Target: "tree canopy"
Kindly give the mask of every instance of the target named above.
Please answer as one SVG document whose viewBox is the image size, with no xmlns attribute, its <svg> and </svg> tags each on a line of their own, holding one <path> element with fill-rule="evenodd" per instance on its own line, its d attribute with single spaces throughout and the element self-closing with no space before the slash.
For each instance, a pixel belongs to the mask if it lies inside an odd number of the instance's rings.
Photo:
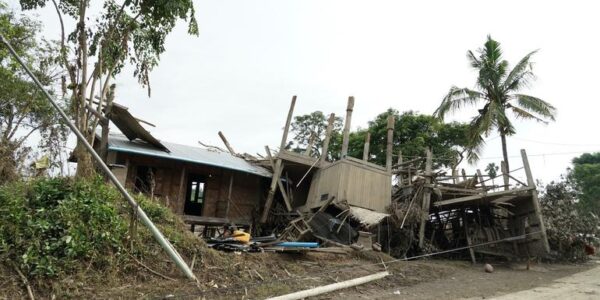
<svg viewBox="0 0 600 300">
<path fill-rule="evenodd" d="M 17 178 L 23 170 L 26 159 L 31 153 L 32 149 L 26 145 L 31 136 L 36 134 L 40 135 L 39 146 L 40 151 L 53 158 L 58 155 L 60 147 L 66 138 L 66 128 L 61 123 L 48 102 L 6 48 L 2 47 L 0 51 L 0 103 L 0 183 Z M 39 34 L 41 25 L 33 19 L 23 16 L 18 16 L 7 8 L 4 3 L 0 2 L 0 30 L 16 51 L 37 76 L 42 84 L 52 92 L 56 80 L 61 74 L 55 59 L 57 48 L 54 43 L 40 39 Z M 58 161 L 50 159 L 55 165 Z"/>
<path fill-rule="evenodd" d="M 61 64 L 68 74 L 64 80 L 63 94 L 70 93 L 71 115 L 79 130 L 92 142 L 95 136 L 94 131 L 101 119 L 96 115 L 104 113 L 103 108 L 112 106 L 111 100 L 107 100 L 111 78 L 120 73 L 127 63 L 135 67 L 133 74 L 142 86 L 146 86 L 150 97 L 150 82 L 149 75 L 153 68 L 158 65 L 160 56 L 165 50 L 165 39 L 179 20 L 187 21 L 189 34 L 197 34 L 198 30 L 192 0 L 151 1 L 136 1 L 126 0 L 119 3 L 113 0 L 104 1 L 96 19 L 90 21 L 89 10 L 90 0 L 68 1 L 46 0 L 20 0 L 21 5 L 24 10 L 38 9 L 52 3 L 59 18 L 61 31 L 59 56 Z M 79 140 L 75 152 L 77 159 L 77 175 L 87 177 L 94 173 L 91 157 Z M 74 28 L 65 28 L 64 17 L 75 19 Z M 92 113 L 94 108 L 97 114 Z"/>
<path fill-rule="evenodd" d="M 393 140 L 394 157 L 400 149 L 404 157 L 409 159 L 418 156 L 423 156 L 426 148 L 430 147 L 437 159 L 435 164 L 450 166 L 457 164 L 462 160 L 467 150 L 468 142 L 467 135 L 468 125 L 456 122 L 444 123 L 432 116 L 420 114 L 410 111 L 401 113 L 398 111 L 390 108 L 370 121 L 367 128 L 357 130 L 350 133 L 348 155 L 352 157 L 363 158 L 364 144 L 367 133 L 371 135 L 370 142 L 369 161 L 381 165 L 385 165 L 387 140 L 387 117 L 392 114 L 395 118 L 395 124 Z M 317 128 L 319 139 L 315 146 L 320 149 L 327 124 L 325 116 L 320 112 L 315 112 L 310 114 L 296 117 L 291 130 L 295 134 L 294 141 L 297 151 L 303 151 L 308 144 L 308 138 L 313 128 Z M 342 137 L 341 133 L 342 123 L 341 119 L 336 119 L 334 132 L 329 148 L 328 159 L 333 160 L 338 160 L 341 151 Z M 313 154 L 321 152 L 313 151 Z"/>
<path fill-rule="evenodd" d="M 569 179 L 573 182 L 577 195 L 581 209 L 598 214 L 600 213 L 600 152 L 594 153 L 586 153 L 573 159 L 573 167 L 569 174 Z"/>
</svg>

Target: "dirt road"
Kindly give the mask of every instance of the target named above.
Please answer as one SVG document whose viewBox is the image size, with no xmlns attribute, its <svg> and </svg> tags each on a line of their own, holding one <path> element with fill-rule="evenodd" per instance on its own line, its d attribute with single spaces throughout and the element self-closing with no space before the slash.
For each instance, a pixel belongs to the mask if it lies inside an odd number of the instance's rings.
<svg viewBox="0 0 600 300">
<path fill-rule="evenodd" d="M 444 275 L 432 280 L 418 281 L 413 284 L 406 285 L 388 286 L 384 289 L 377 286 L 364 286 L 339 292 L 335 295 L 329 295 L 336 299 L 483 299 L 488 299 L 494 297 L 503 297 L 498 299 L 544 299 L 548 297 L 541 294 L 539 298 L 534 297 L 539 293 L 546 293 L 550 290 L 556 292 L 557 298 L 571 299 L 576 290 L 581 299 L 596 298 L 600 297 L 600 280 L 594 278 L 600 278 L 600 265 L 595 262 L 584 264 L 541 264 L 533 265 L 529 271 L 524 264 L 496 264 L 494 273 L 485 273 L 481 264 L 474 266 L 467 262 L 445 261 L 429 261 L 428 265 L 434 269 L 444 269 Z M 410 274 L 396 274 L 392 276 L 410 276 Z M 560 284 L 558 288 L 553 285 Z"/>
<path fill-rule="evenodd" d="M 499 297 L 493 299 L 501 300 L 516 299 L 516 300 L 525 299 L 600 299 L 600 264 L 591 269 L 565 277 L 556 280 L 552 283 L 550 285 L 538 287 L 520 292 L 512 293 Z"/>
</svg>

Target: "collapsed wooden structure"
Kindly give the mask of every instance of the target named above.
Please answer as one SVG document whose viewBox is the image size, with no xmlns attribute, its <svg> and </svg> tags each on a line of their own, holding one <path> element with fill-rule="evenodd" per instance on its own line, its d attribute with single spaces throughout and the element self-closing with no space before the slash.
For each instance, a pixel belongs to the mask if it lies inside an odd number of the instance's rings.
<svg viewBox="0 0 600 300">
<path fill-rule="evenodd" d="M 393 117 L 388 120 L 388 138 L 387 163 L 386 167 L 368 162 L 368 154 L 363 156 L 362 160 L 348 156 L 349 135 L 354 104 L 354 97 L 349 97 L 347 106 L 340 159 L 334 162 L 328 161 L 328 151 L 332 133 L 335 115 L 331 114 L 329 118 L 325 137 L 322 145 L 319 157 L 310 156 L 313 145 L 309 145 L 304 153 L 299 153 L 286 150 L 285 148 L 296 102 L 296 95 L 291 102 L 280 145 L 279 151 L 274 155 L 266 145 L 267 159 L 263 164 L 273 169 L 273 175 L 267 198 L 260 219 L 261 223 L 266 223 L 278 191 L 281 195 L 283 201 L 288 212 L 309 212 L 317 210 L 327 203 L 329 199 L 335 198 L 337 202 L 343 201 L 352 207 L 357 207 L 383 213 L 390 204 L 392 175 L 391 162 L 392 153 Z M 365 153 L 368 153 L 368 141 L 365 145 Z"/>
<path fill-rule="evenodd" d="M 435 159 L 429 151 L 422 157 L 398 163 L 393 171 L 398 177 L 397 188 L 393 197 L 393 207 L 397 208 L 396 214 L 405 218 L 415 206 L 420 210 L 418 230 L 418 249 L 425 249 L 427 243 L 435 249 L 444 250 L 463 247 L 469 250 L 469 255 L 474 263 L 478 254 L 508 257 L 518 257 L 543 256 L 550 251 L 534 181 L 525 150 L 521 150 L 522 167 L 508 171 L 502 161 L 502 185 L 494 185 L 495 179 L 484 175 L 478 170 L 472 176 L 467 176 L 465 172 L 459 177 L 455 169 L 450 173 L 444 169 L 433 170 L 432 166 Z M 519 179 L 523 174 L 526 179 Z M 516 171 L 524 171 L 520 175 Z"/>
</svg>

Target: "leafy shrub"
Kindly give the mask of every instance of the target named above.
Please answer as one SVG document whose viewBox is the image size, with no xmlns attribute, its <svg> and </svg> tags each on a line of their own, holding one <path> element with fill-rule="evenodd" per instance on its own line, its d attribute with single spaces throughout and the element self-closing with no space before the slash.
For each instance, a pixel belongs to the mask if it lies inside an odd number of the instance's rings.
<svg viewBox="0 0 600 300">
<path fill-rule="evenodd" d="M 29 275 L 36 277 L 55 276 L 63 272 L 68 272 L 80 265 L 75 261 L 92 261 L 104 255 L 110 254 L 118 258 L 123 252 L 123 242 L 127 233 L 127 223 L 119 216 L 118 201 L 122 201 L 116 191 L 102 182 L 99 178 L 86 182 L 63 178 L 41 179 L 26 183 L 14 183 L 0 187 L 0 212 L 4 217 L 0 219 L 0 257 L 4 260 L 9 259 L 16 263 Z"/>
</svg>

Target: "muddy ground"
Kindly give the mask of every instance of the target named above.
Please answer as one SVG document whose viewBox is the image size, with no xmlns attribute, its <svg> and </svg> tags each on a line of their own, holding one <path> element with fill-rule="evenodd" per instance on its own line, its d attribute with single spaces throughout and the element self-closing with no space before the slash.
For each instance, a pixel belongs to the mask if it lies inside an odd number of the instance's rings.
<svg viewBox="0 0 600 300">
<path fill-rule="evenodd" d="M 133 274 L 131 279 L 121 275 L 116 278 L 99 273 L 92 283 L 90 278 L 67 278 L 57 283 L 69 288 L 61 295 L 50 295 L 37 292 L 36 298 L 135 299 L 260 299 L 333 283 L 371 274 L 387 269 L 392 275 L 371 283 L 319 296 L 318 299 L 427 299 L 486 298 L 551 284 L 553 280 L 586 270 L 599 264 L 593 262 L 582 264 L 535 264 L 528 272 L 523 264 L 494 263 L 495 272 L 485 273 L 482 265 L 473 265 L 469 262 L 434 259 L 390 263 L 393 258 L 381 253 L 371 252 L 353 252 L 348 255 L 341 255 L 321 253 L 295 254 L 269 253 L 246 253 L 242 254 L 215 252 L 195 262 L 194 272 L 200 281 L 200 286 L 183 278 L 175 265 L 162 270 L 169 278 L 163 278 L 149 271 Z M 0 299 L 27 298 L 26 289 L 15 280 L 8 281 L 2 280 L 0 284 Z M 384 267 L 382 261 L 387 262 Z"/>
</svg>

